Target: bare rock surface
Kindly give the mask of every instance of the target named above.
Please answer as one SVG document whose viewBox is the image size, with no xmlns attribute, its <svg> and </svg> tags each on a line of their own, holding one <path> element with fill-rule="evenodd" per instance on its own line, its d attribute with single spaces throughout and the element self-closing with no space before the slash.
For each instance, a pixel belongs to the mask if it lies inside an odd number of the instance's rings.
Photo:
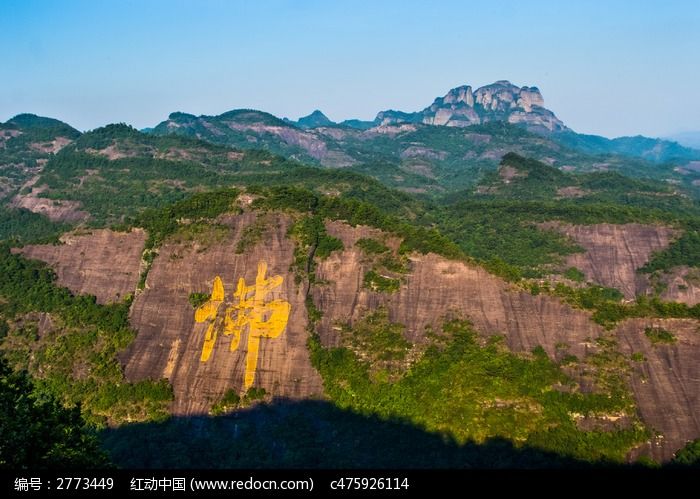
<svg viewBox="0 0 700 499">
<path fill-rule="evenodd" d="M 557 344 L 569 344 L 569 352 L 581 358 L 594 348 L 591 340 L 601 335 L 603 330 L 591 320 L 588 312 L 572 308 L 553 297 L 544 295 L 535 296 L 512 287 L 480 268 L 431 254 L 411 257 L 412 270 L 397 293 L 375 293 L 363 287 L 363 275 L 368 268 L 362 253 L 354 244 L 361 237 L 383 238 L 381 232 L 365 227 L 350 227 L 340 223 L 327 223 L 328 232 L 344 241 L 345 250 L 333 254 L 318 266 L 317 279 L 324 284 L 314 288 L 314 301 L 324 314 L 319 326 L 322 341 L 327 345 L 337 345 L 340 340 L 340 325 L 358 320 L 369 310 L 385 305 L 391 320 L 405 325 L 408 340 L 422 342 L 426 326 L 438 326 L 443 317 L 452 314 L 470 319 L 478 331 L 487 334 L 503 334 L 510 348 L 515 351 L 528 351 L 540 344 L 550 356 L 555 359 Z M 700 436 L 700 336 L 698 322 L 693 320 L 632 319 L 624 322 L 615 330 L 622 352 L 628 356 L 640 351 L 647 360 L 642 363 L 635 363 L 630 385 L 643 421 L 662 435 L 634 452 L 645 453 L 658 460 L 666 461 L 688 441 Z M 643 332 L 646 326 L 660 326 L 676 334 L 677 342 L 670 345 L 653 345 Z M 647 226 L 623 228 L 623 241 L 648 234 L 651 229 Z M 630 249 L 626 256 L 629 268 L 638 264 L 640 256 Z M 655 228 L 658 241 L 667 241 L 670 234 L 666 228 Z"/>
<path fill-rule="evenodd" d="M 553 358 L 557 343 L 567 343 L 574 355 L 585 355 L 587 340 L 600 336 L 602 329 L 591 321 L 589 312 L 574 309 L 552 297 L 543 295 L 535 296 L 513 287 L 479 267 L 449 260 L 433 254 L 411 257 L 411 270 L 397 293 L 378 293 L 363 287 L 363 275 L 369 268 L 363 261 L 362 251 L 353 245 L 359 238 L 376 236 L 378 231 L 365 227 L 352 227 L 331 221 L 327 226 L 328 232 L 344 241 L 345 250 L 333 254 L 318 266 L 317 279 L 324 284 L 314 287 L 314 301 L 324 314 L 319 326 L 322 341 L 330 346 L 339 342 L 339 324 L 357 321 L 367 312 L 381 306 L 387 306 L 390 320 L 405 324 L 407 339 L 416 343 L 423 340 L 426 326 L 437 327 L 443 319 L 451 314 L 469 318 L 478 330 L 487 334 L 503 334 L 510 348 L 519 351 L 528 351 L 537 346 L 542 346 Z"/>
<path fill-rule="evenodd" d="M 40 260 L 49 264 L 56 272 L 58 285 L 66 287 L 76 294 L 86 294 L 95 295 L 99 303 L 107 303 L 121 300 L 128 294 L 134 292 L 139 279 L 141 259 L 146 236 L 144 230 L 136 229 L 129 232 L 117 232 L 106 229 L 99 229 L 85 234 L 69 233 L 62 236 L 60 245 L 29 245 L 13 251 L 18 252 L 27 258 Z"/>
<path fill-rule="evenodd" d="M 630 356 L 635 353 L 643 354 L 645 360 L 634 363 L 631 385 L 641 417 L 650 428 L 661 435 L 653 438 L 644 446 L 638 449 L 636 453 L 646 453 L 657 460 L 666 461 L 672 458 L 675 451 L 685 446 L 687 442 L 700 437 L 700 346 L 699 322 L 688 319 L 630 319 L 621 324 L 616 330 L 620 351 Z M 661 328 L 672 333 L 677 339 L 671 344 L 654 343 L 644 334 L 647 327 Z"/>
<path fill-rule="evenodd" d="M 218 317 L 238 300 L 232 295 L 240 276 L 250 285 L 254 284 L 260 260 L 267 263 L 267 278 L 280 274 L 284 281 L 266 298 L 289 301 L 291 309 L 286 328 L 278 338 L 261 340 L 254 385 L 273 395 L 299 399 L 319 397 L 323 392 L 322 380 L 309 361 L 305 286 L 296 284 L 290 268 L 294 255 L 294 243 L 288 236 L 291 217 L 281 214 L 266 215 L 265 231 L 238 254 L 237 249 L 246 229 L 257 221 L 255 212 L 220 217 L 212 235 L 203 234 L 200 240 L 172 238 L 163 245 L 153 263 L 143 291 L 136 294 L 129 319 L 139 335 L 121 357 L 128 381 L 168 378 L 175 392 L 172 413 L 180 415 L 207 414 L 228 390 L 243 392 L 249 332 L 243 332 L 238 350 L 230 351 L 231 337 L 219 333 L 208 361 L 200 361 L 208 323 L 195 323 L 195 311 L 189 300 L 191 293 L 210 293 L 216 276 L 222 279 L 225 295 Z M 312 297 L 323 315 L 316 327 L 325 345 L 339 345 L 341 326 L 361 319 L 369 311 L 386 306 L 390 320 L 406 325 L 406 338 L 415 343 L 424 342 L 427 328 L 436 327 L 448 316 L 468 318 L 483 335 L 501 334 L 511 350 L 524 352 L 541 345 L 553 359 L 562 343 L 568 345 L 568 352 L 582 358 L 594 348 L 592 340 L 604 334 L 602 328 L 590 320 L 590 313 L 570 307 L 551 295 L 531 295 L 473 265 L 433 255 L 412 255 L 398 292 L 384 293 L 367 290 L 362 281 L 373 262 L 355 245 L 359 238 L 375 238 L 397 251 L 399 239 L 367 226 L 352 227 L 340 222 L 326 222 L 328 233 L 343 240 L 344 248 L 318 263 Z M 645 360 L 632 362 L 631 386 L 642 420 L 659 435 L 633 452 L 666 461 L 689 440 L 700 437 L 700 334 L 697 321 L 686 319 L 629 319 L 613 330 L 623 355 L 642 354 Z M 35 245 L 16 250 L 28 257 L 44 260 L 56 269 L 60 283 L 77 293 L 95 293 L 101 302 L 108 302 L 135 290 L 145 235 L 140 229 L 127 233 L 97 230 L 87 235 L 66 234 L 63 246 Z M 667 244 L 673 233 L 669 228 L 631 225 L 621 226 L 567 227 L 563 228 L 590 252 L 574 265 L 607 284 L 637 291 L 633 270 L 644 263 L 653 250 Z M 673 333 L 677 340 L 670 344 L 653 344 L 644 333 L 645 327 L 660 327 Z"/>
<path fill-rule="evenodd" d="M 22 186 L 31 190 L 26 194 L 17 194 L 12 199 L 10 205 L 15 208 L 23 208 L 38 214 L 44 215 L 54 222 L 78 222 L 88 219 L 90 215 L 85 211 L 81 209 L 81 202 L 69 200 L 55 200 L 39 196 L 48 188 L 44 185 L 36 187 L 35 185 L 39 177 L 34 177 Z"/>
<path fill-rule="evenodd" d="M 573 239 L 586 252 L 569 255 L 566 260 L 566 265 L 577 268 L 583 272 L 587 280 L 595 282 L 601 285 L 619 289 L 627 299 L 633 299 L 636 295 L 645 293 L 649 286 L 647 275 L 636 273 L 638 269 L 648 262 L 653 252 L 662 250 L 668 246 L 676 233 L 673 229 L 662 226 L 635 224 L 605 224 L 585 225 L 541 224 L 550 228 L 554 228 Z"/>
<path fill-rule="evenodd" d="M 289 270 L 293 259 L 294 243 L 286 237 L 290 219 L 280 214 L 268 222 L 268 229 L 257 243 L 240 254 L 235 251 L 243 230 L 255 221 L 255 213 L 226 217 L 220 220 L 230 229 L 222 240 L 190 243 L 164 243 L 148 275 L 145 290 L 135 298 L 129 319 L 139 335 L 122 357 L 127 378 L 132 380 L 169 378 L 174 390 L 173 414 L 206 414 L 228 389 L 239 393 L 243 392 L 246 355 L 248 351 L 248 331 L 242 335 L 238 349 L 230 352 L 231 337 L 219 334 L 210 357 L 205 363 L 200 360 L 207 323 L 195 323 L 193 306 L 188 301 L 192 292 L 210 293 L 216 275 L 223 280 L 226 301 L 220 308 L 220 318 L 226 307 L 237 302 L 233 296 L 239 277 L 245 278 L 247 286 L 255 283 L 258 261 L 265 261 L 268 265 L 267 276 L 280 275 L 284 279 L 280 287 L 269 293 L 268 299 L 282 299 L 290 302 L 291 310 L 287 327 L 278 338 L 261 340 L 254 387 L 264 388 L 268 394 L 293 398 L 315 397 L 323 392 L 320 376 L 311 365 L 307 347 L 307 318 L 304 300 L 304 286 L 295 284 L 293 275 Z"/>
<path fill-rule="evenodd" d="M 674 268 L 660 278 L 665 285 L 665 289 L 661 294 L 661 298 L 665 300 L 685 303 L 690 306 L 700 303 L 700 270 L 683 266 Z"/>
</svg>

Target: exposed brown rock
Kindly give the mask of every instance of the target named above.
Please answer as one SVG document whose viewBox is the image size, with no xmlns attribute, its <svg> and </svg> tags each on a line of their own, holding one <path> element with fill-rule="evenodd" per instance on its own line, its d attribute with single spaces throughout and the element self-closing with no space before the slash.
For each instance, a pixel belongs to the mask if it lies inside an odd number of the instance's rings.
<svg viewBox="0 0 700 499">
<path fill-rule="evenodd" d="M 0 130 L 0 148 L 5 148 L 6 146 L 5 142 L 10 139 L 21 135 L 23 133 L 19 130 L 8 129 L 4 130 Z"/>
<path fill-rule="evenodd" d="M 139 278 L 139 269 L 146 235 L 142 229 L 135 229 L 130 232 L 117 232 L 101 228 L 85 235 L 69 233 L 61 237 L 61 245 L 28 245 L 15 251 L 28 258 L 41 260 L 49 264 L 56 271 L 58 285 L 66 287 L 76 294 L 88 294 L 95 295 L 99 304 L 117 301 L 134 292 Z"/>
<path fill-rule="evenodd" d="M 57 153 L 64 147 L 72 142 L 72 140 L 68 138 L 59 136 L 52 140 L 47 142 L 37 143 L 31 143 L 29 146 L 30 148 L 39 152 L 46 153 Z"/>
<path fill-rule="evenodd" d="M 202 242 L 173 239 L 162 246 L 149 273 L 145 289 L 135 297 L 129 320 L 139 335 L 121 357 L 128 380 L 169 378 L 175 393 L 174 414 L 206 414 L 228 389 L 242 392 L 248 333 L 243 334 L 238 351 L 229 351 L 231 337 L 220 335 L 207 363 L 200 360 L 207 324 L 194 322 L 194 310 L 188 301 L 191 292 L 210 292 L 215 275 L 222 277 L 227 305 L 235 302 L 232 295 L 239 276 L 252 285 L 260 259 L 268 263 L 268 276 L 279 274 L 285 279 L 281 287 L 271 293 L 269 299 L 283 299 L 291 303 L 291 315 L 285 331 L 276 339 L 261 339 L 255 385 L 274 395 L 300 399 L 322 395 L 322 379 L 311 365 L 306 344 L 308 337 L 303 285 L 296 285 L 290 269 L 295 246 L 287 234 L 291 220 L 287 215 L 273 214 L 260 241 L 240 255 L 235 251 L 244 229 L 256 221 L 255 213 L 221 216 L 217 221 L 227 227 L 219 238 L 207 238 Z M 397 293 L 376 293 L 363 287 L 363 276 L 373 263 L 354 245 L 360 237 L 377 238 L 396 251 L 400 241 L 372 228 L 327 222 L 328 232 L 342 240 L 346 249 L 335 252 L 317 265 L 317 284 L 311 289 L 314 301 L 324 315 L 317 327 L 324 345 L 339 345 L 340 325 L 360 319 L 369 311 L 386 305 L 390 320 L 405 324 L 407 340 L 418 343 L 424 340 L 427 326 L 437 327 L 447 315 L 469 318 L 482 334 L 502 334 L 513 351 L 529 351 L 540 344 L 553 359 L 562 343 L 568 345 L 567 352 L 582 358 L 594 348 L 591 340 L 603 334 L 602 328 L 591 321 L 589 312 L 575 309 L 548 295 L 533 296 L 468 263 L 452 261 L 433 254 L 410 256 L 410 269 Z M 696 320 L 637 319 L 625 321 L 615 330 L 621 352 L 628 356 L 641 352 L 647 360 L 634 363 L 631 385 L 643 421 L 663 436 L 634 451 L 665 461 L 688 440 L 700 436 L 700 366 L 700 336 Z M 94 293 L 103 303 L 135 289 L 145 235 L 141 230 L 123 234 L 101 229 L 88 235 L 67 235 L 62 246 L 29 246 L 19 250 L 28 257 L 42 259 L 56 268 L 60 283 L 79 293 Z M 564 229 L 589 245 L 590 274 L 620 278 L 616 282 L 629 283 L 629 275 L 656 248 L 668 243 L 670 228 L 630 225 L 616 226 L 569 227 Z M 643 330 L 651 324 L 673 331 L 678 341 L 670 345 L 652 345 Z M 581 428 L 611 428 L 629 424 L 613 415 L 583 418 Z M 617 264 L 627 269 L 621 278 L 614 270 Z M 574 265 L 586 271 L 586 259 Z M 644 237 L 652 240 L 640 253 Z"/>
<path fill-rule="evenodd" d="M 378 114 L 377 118 L 383 125 L 394 124 L 404 121 L 419 121 L 426 124 L 464 127 L 496 120 L 501 121 L 506 120 L 511 123 L 521 123 L 531 130 L 544 131 L 560 131 L 567 127 L 550 111 L 544 108 L 544 101 L 540 92 L 536 87 L 518 87 L 504 80 L 474 90 L 469 86 L 460 86 L 449 91 L 445 96 L 435 99 L 432 105 L 417 113 L 403 113 L 392 111 L 385 111 Z"/>
<path fill-rule="evenodd" d="M 281 215 L 273 217 L 262 240 L 243 254 L 235 254 L 243 229 L 255 221 L 254 213 L 221 218 L 230 229 L 223 240 L 204 244 L 167 243 L 163 245 L 148 275 L 145 290 L 137 296 L 132 307 L 130 320 L 139 335 L 122 357 L 127 378 L 132 380 L 169 378 L 176 395 L 172 410 L 176 414 L 206 414 L 228 389 L 242 392 L 248 333 L 243 333 L 238 351 L 229 352 L 230 336 L 219 335 L 210 358 L 206 363 L 200 360 L 207 324 L 194 322 L 194 310 L 187 299 L 192 292 L 211 292 L 214 277 L 220 276 L 223 281 L 227 306 L 234 302 L 233 293 L 239 277 L 245 278 L 248 285 L 254 284 L 258 261 L 263 260 L 268 264 L 267 276 L 279 274 L 284 278 L 282 286 L 268 295 L 270 299 L 282 298 L 291 304 L 291 314 L 285 331 L 276 339 L 262 339 L 254 386 L 263 388 L 273 395 L 293 398 L 312 397 L 323 393 L 321 378 L 311 365 L 307 348 L 307 318 L 304 300 L 304 286 L 296 285 L 289 269 L 293 259 L 294 244 L 286 236 L 291 219 Z"/>
<path fill-rule="evenodd" d="M 642 362 L 635 362 L 631 385 L 641 417 L 650 428 L 661 433 L 660 437 L 652 438 L 648 444 L 637 450 L 635 454 L 648 453 L 656 460 L 667 461 L 672 457 L 674 452 L 685 445 L 688 441 L 700 437 L 700 344 L 700 334 L 698 322 L 694 320 L 668 319 L 630 319 L 621 324 L 616 331 L 620 350 L 630 356 L 634 353 L 642 353 L 646 360 Z M 643 332 L 649 326 L 660 327 L 673 333 L 677 340 L 671 344 L 659 344 L 653 345 Z"/>
<path fill-rule="evenodd" d="M 511 166 L 507 165 L 499 167 L 498 172 L 499 176 L 503 179 L 504 183 L 510 183 L 514 178 L 519 177 L 527 177 L 527 172 L 522 172 Z"/>
<path fill-rule="evenodd" d="M 99 150 L 89 148 L 85 151 L 94 154 L 104 156 L 110 160 L 114 160 L 138 156 L 139 152 L 135 150 L 129 150 L 128 146 L 120 145 L 115 142 L 110 145 Z M 147 148 L 150 150 L 142 152 L 154 153 L 153 148 Z"/>
<path fill-rule="evenodd" d="M 446 152 L 433 149 L 418 145 L 411 145 L 401 152 L 400 156 L 402 159 L 411 158 L 419 158 L 438 159 L 442 160 L 447 156 Z"/>
<path fill-rule="evenodd" d="M 51 314 L 44 312 L 38 312 L 34 311 L 25 314 L 15 321 L 14 326 L 17 328 L 24 327 L 28 325 L 35 325 L 38 337 L 41 338 L 50 333 L 56 328 L 55 319 Z"/>
<path fill-rule="evenodd" d="M 315 304 L 325 313 L 319 327 L 323 343 L 331 345 L 338 344 L 338 323 L 352 322 L 363 316 L 365 312 L 383 305 L 387 306 L 390 320 L 406 325 L 406 336 L 413 342 L 422 341 L 426 326 L 438 326 L 444 317 L 454 312 L 471 319 L 477 329 L 485 334 L 504 334 L 511 349 L 527 352 L 540 344 L 553 358 L 557 343 L 569 343 L 571 353 L 582 357 L 586 351 L 586 340 L 597 337 L 602 329 L 591 321 L 589 312 L 574 309 L 549 296 L 535 296 L 510 286 L 481 268 L 460 262 L 450 261 L 432 254 L 411 257 L 411 272 L 398 292 L 390 294 L 373 292 L 363 287 L 363 275 L 370 267 L 364 262 L 362 252 L 353 245 L 360 237 L 377 237 L 377 231 L 364 227 L 353 228 L 343 224 L 332 222 L 327 224 L 328 232 L 344 241 L 345 250 L 333 254 L 318 266 L 317 279 L 325 284 L 313 287 Z"/>
<path fill-rule="evenodd" d="M 299 147 L 312 157 L 320 162 L 323 166 L 338 167 L 350 166 L 355 163 L 355 160 L 339 149 L 330 147 L 321 135 L 309 130 L 301 130 L 294 127 L 269 125 L 262 123 L 239 123 L 234 121 L 223 122 L 233 130 L 242 131 L 251 131 L 257 133 L 266 133 L 274 135 L 287 144 Z"/>
<path fill-rule="evenodd" d="M 566 266 L 579 268 L 585 275 L 586 279 L 608 287 L 618 288 L 628 300 L 645 292 L 649 286 L 647 276 L 636 272 L 641 267 L 648 262 L 653 252 L 666 248 L 676 233 L 673 229 L 662 226 L 635 224 L 615 224 L 571 225 L 555 224 L 540 224 L 544 228 L 553 228 L 572 238 L 577 244 L 584 248 L 586 252 L 569 255 L 566 260 Z"/>
<path fill-rule="evenodd" d="M 666 288 L 661 294 L 661 298 L 665 300 L 685 303 L 691 306 L 700 303 L 700 270 L 683 266 L 674 268 L 666 275 L 661 277 L 662 281 L 666 284 Z"/>
<path fill-rule="evenodd" d="M 363 276 L 368 267 L 362 254 L 353 244 L 361 237 L 381 238 L 381 233 L 368 227 L 353 227 L 333 222 L 327 224 L 328 232 L 343 240 L 346 250 L 333 254 L 318 266 L 317 277 L 324 284 L 314 289 L 314 301 L 325 314 L 318 327 L 322 340 L 327 345 L 339 345 L 340 324 L 358 320 L 369 310 L 382 306 L 387 306 L 390 320 L 406 325 L 406 336 L 413 342 L 423 341 L 425 326 L 437 326 L 443 317 L 452 313 L 469 318 L 480 332 L 488 334 L 503 334 L 510 348 L 516 351 L 528 351 L 540 344 L 552 358 L 556 358 L 557 343 L 569 344 L 567 352 L 582 358 L 596 348 L 590 341 L 602 333 L 601 328 L 591 321 L 588 312 L 574 309 L 550 296 L 534 296 L 511 287 L 478 267 L 448 260 L 432 254 L 411 257 L 412 271 L 399 291 L 393 294 L 376 293 L 363 288 Z M 657 459 L 666 461 L 689 440 L 700 437 L 700 365 L 696 362 L 700 355 L 700 334 L 697 320 L 634 319 L 625 321 L 616 331 L 621 351 L 628 356 L 637 351 L 643 353 L 648 360 L 639 365 L 632 378 L 631 385 L 643 422 L 664 435 L 647 446 L 636 450 L 636 455 L 645 452 Z M 677 335 L 679 341 L 672 345 L 652 345 L 644 333 L 644 328 L 653 324 L 662 326 Z M 651 229 L 658 229 L 657 238 L 668 237 L 668 229 L 629 226 L 622 228 L 627 237 L 640 237 Z M 582 423 L 600 427 L 624 426 L 629 422 L 607 417 L 603 420 L 597 417 Z M 638 256 L 630 251 L 629 260 L 636 266 Z"/>
<path fill-rule="evenodd" d="M 26 183 L 23 187 L 30 188 L 29 194 L 18 194 L 12 198 L 10 206 L 17 208 L 23 208 L 36 213 L 44 215 L 53 221 L 60 222 L 76 222 L 85 220 L 89 217 L 89 213 L 80 209 L 82 204 L 78 201 L 62 200 L 55 200 L 38 196 L 48 188 L 44 185 L 37 187 L 34 186 L 39 177 L 34 177 Z"/>
</svg>

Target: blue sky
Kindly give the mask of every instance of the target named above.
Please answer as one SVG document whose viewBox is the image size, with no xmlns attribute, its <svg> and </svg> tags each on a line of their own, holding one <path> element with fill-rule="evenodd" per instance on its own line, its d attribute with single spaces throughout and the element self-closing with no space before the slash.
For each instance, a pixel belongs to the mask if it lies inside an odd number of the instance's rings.
<svg viewBox="0 0 700 499">
<path fill-rule="evenodd" d="M 216 114 L 243 106 L 295 118 L 318 108 L 335 120 L 351 118 L 371 119 L 382 109 L 420 110 L 452 87 L 467 83 L 475 87 L 505 78 L 518 85 L 538 85 L 548 107 L 576 131 L 611 136 L 641 134 L 656 136 L 700 128 L 700 1 L 605 0 L 595 1 L 346 1 L 342 0 L 174 1 L 69 1 L 0 0 L 0 121 L 26 111 L 59 118 L 83 130 L 114 122 L 126 122 L 140 128 L 154 125 L 176 110 L 199 114 Z"/>
</svg>

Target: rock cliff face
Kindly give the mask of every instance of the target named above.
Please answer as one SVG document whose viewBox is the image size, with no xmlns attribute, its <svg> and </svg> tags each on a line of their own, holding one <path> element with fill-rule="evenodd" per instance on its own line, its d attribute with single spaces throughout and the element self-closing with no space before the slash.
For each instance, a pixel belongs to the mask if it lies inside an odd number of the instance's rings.
<svg viewBox="0 0 700 499">
<path fill-rule="evenodd" d="M 562 343 L 567 345 L 566 353 L 582 358 L 596 352 L 595 337 L 614 334 L 620 351 L 629 360 L 633 354 L 643 354 L 643 360 L 631 361 L 630 383 L 642 420 L 660 435 L 635 451 L 666 461 L 689 440 L 700 436 L 700 373 L 697 361 L 700 356 L 700 338 L 697 320 L 630 319 L 622 323 L 610 334 L 590 320 L 589 312 L 575 309 L 548 295 L 532 296 L 477 267 L 434 255 L 414 255 L 397 293 L 379 293 L 363 287 L 364 276 L 373 264 L 355 243 L 361 238 L 376 238 L 395 250 L 400 241 L 375 229 L 327 221 L 327 232 L 343 241 L 344 248 L 317 264 L 315 285 L 311 289 L 313 301 L 324 314 L 316 326 L 324 345 L 339 345 L 342 325 L 361 319 L 369 311 L 386 306 L 390 320 L 406 325 L 406 339 L 418 343 L 424 342 L 427 328 L 439 326 L 446 316 L 467 317 L 483 335 L 501 334 L 511 350 L 524 352 L 541 345 L 552 359 L 561 354 Z M 255 283 L 259 261 L 266 261 L 268 278 L 279 274 L 283 281 L 265 299 L 289 302 L 290 314 L 285 330 L 276 338 L 261 338 L 253 385 L 273 395 L 294 398 L 322 397 L 322 380 L 311 364 L 307 348 L 308 324 L 303 285 L 296 285 L 291 270 L 295 245 L 287 236 L 291 219 L 285 214 L 266 215 L 263 234 L 237 254 L 240 242 L 258 216 L 254 213 L 223 216 L 212 234 L 204 234 L 199 241 L 175 237 L 161 247 L 149 273 L 144 290 L 136 294 L 129 319 L 139 335 L 121 357 L 128 380 L 168 378 L 175 392 L 172 413 L 180 415 L 207 414 L 228 390 L 243 392 L 250 331 L 243 332 L 239 346 L 231 352 L 232 336 L 219 333 L 212 345 L 210 358 L 201 361 L 209 322 L 195 322 L 195 310 L 189 299 L 192 293 L 210 294 L 217 275 L 223 283 L 223 299 L 214 316 L 223 324 L 226 309 L 237 304 L 236 285 L 241 276 L 249 287 Z M 121 234 L 105 230 L 82 236 L 67 236 L 63 246 L 30 246 L 20 249 L 28 257 L 44 259 L 56 268 L 60 282 L 76 292 L 93 293 L 104 303 L 135 289 L 145 234 L 139 230 Z M 637 290 L 633 270 L 644 263 L 651 251 L 667 243 L 672 231 L 663 227 L 631 226 L 564 227 L 567 233 L 589 248 L 590 269 L 584 265 L 586 259 L 576 263 L 590 276 L 631 293 Z M 652 344 L 645 334 L 646 327 L 660 327 L 672 332 L 677 340 L 670 344 Z M 590 382 L 581 382 L 582 389 L 589 389 Z M 642 240 L 653 241 L 642 249 Z"/>
<path fill-rule="evenodd" d="M 700 303 L 700 271 L 683 266 L 672 269 L 667 275 L 662 276 L 661 280 L 666 285 L 666 289 L 661 293 L 661 298 L 665 300 L 681 302 L 693 306 Z"/>
<path fill-rule="evenodd" d="M 77 294 L 90 294 L 95 295 L 99 303 L 107 303 L 124 299 L 127 294 L 134 292 L 139 279 L 140 264 L 146 235 L 143 230 L 135 229 L 129 232 L 116 232 L 102 228 L 83 235 L 72 233 L 62 236 L 60 245 L 28 245 L 17 251 L 27 258 L 43 260 L 56 270 L 58 284 L 66 287 Z"/>
<path fill-rule="evenodd" d="M 284 279 L 282 285 L 269 294 L 268 299 L 281 299 L 290 303 L 291 311 L 286 329 L 275 339 L 261 339 L 254 386 L 263 388 L 270 394 L 293 398 L 312 397 L 323 393 L 321 379 L 310 363 L 307 347 L 307 322 L 303 286 L 297 286 L 289 270 L 293 257 L 294 244 L 286 236 L 290 220 L 280 215 L 268 224 L 269 229 L 258 243 L 241 254 L 235 252 L 244 229 L 254 222 L 255 214 L 249 214 L 228 217 L 222 221 L 229 229 L 223 239 L 215 242 L 185 244 L 168 242 L 162 247 L 148 275 L 145 290 L 137 296 L 133 304 L 130 319 L 139 335 L 123 356 L 126 377 L 130 380 L 169 378 L 176 397 L 172 409 L 175 414 L 206 414 L 229 388 L 239 393 L 243 390 L 246 356 L 248 352 L 248 333 L 244 333 L 237 351 L 230 351 L 231 336 L 218 335 L 209 359 L 202 363 L 201 356 L 208 323 L 195 323 L 195 311 L 187 298 L 194 292 L 211 293 L 214 278 L 220 275 L 224 286 L 225 298 L 217 317 L 222 318 L 226 307 L 238 302 L 233 295 L 239 277 L 245 278 L 247 285 L 255 283 L 258 261 L 267 262 L 267 276 L 280 275 Z"/>
<path fill-rule="evenodd" d="M 577 253 L 567 257 L 565 265 L 576 267 L 585 274 L 586 279 L 608 287 L 618 288 L 628 300 L 646 292 L 649 287 L 648 277 L 635 271 L 648 262 L 653 252 L 667 248 L 676 232 L 668 227 L 637 224 L 621 224 L 572 225 L 546 224 L 547 227 L 555 228 L 570 237 L 586 251 L 582 253 Z"/>
<path fill-rule="evenodd" d="M 641 353 L 646 360 L 635 363 L 631 381 L 631 385 L 641 417 L 649 427 L 663 435 L 651 439 L 649 443 L 637 452 L 647 452 L 655 459 L 665 461 L 670 459 L 675 451 L 700 435 L 700 365 L 697 361 L 700 357 L 700 335 L 697 321 L 674 319 L 632 319 L 626 321 L 619 326 L 616 332 L 621 351 L 626 354 Z M 673 333 L 676 338 L 675 343 L 654 345 L 644 333 L 646 327 L 662 328 Z"/>
<path fill-rule="evenodd" d="M 510 348 L 519 351 L 528 351 L 540 345 L 554 358 L 557 343 L 567 343 L 574 355 L 583 356 L 586 351 L 587 340 L 599 336 L 602 329 L 591 321 L 588 312 L 576 310 L 549 296 L 536 296 L 515 289 L 480 268 L 448 260 L 435 255 L 416 256 L 411 259 L 411 271 L 398 292 L 389 294 L 373 292 L 363 287 L 363 276 L 370 267 L 364 263 L 361 250 L 355 246 L 357 239 L 378 234 L 371 229 L 361 227 L 353 228 L 333 221 L 327 225 L 328 232 L 344 241 L 345 250 L 333 254 L 318 266 L 317 279 L 327 284 L 314 287 L 314 302 L 325 313 L 319 327 L 322 341 L 330 346 L 339 342 L 338 323 L 351 323 L 378 306 L 387 306 L 390 320 L 406 325 L 406 333 L 410 341 L 419 342 L 423 340 L 426 326 L 438 326 L 444 317 L 452 313 L 469 318 L 478 330 L 487 334 L 503 334 Z"/>
<path fill-rule="evenodd" d="M 432 105 L 417 113 L 404 113 L 396 111 L 386 111 L 379 113 L 376 120 L 383 125 L 405 122 L 421 122 L 426 124 L 462 127 L 493 121 L 507 121 L 511 123 L 523 125 L 530 130 L 546 132 L 554 132 L 566 130 L 564 124 L 550 111 L 544 107 L 544 101 L 540 92 L 536 87 L 518 87 L 505 80 L 501 80 L 473 91 L 471 86 L 466 85 L 452 89 L 444 97 L 436 98 Z"/>
<path fill-rule="evenodd" d="M 344 241 L 345 250 L 332 255 L 318 266 L 317 279 L 325 284 L 314 288 L 314 302 L 325 313 L 318 327 L 323 342 L 328 345 L 338 345 L 341 324 L 354 322 L 370 310 L 383 306 L 387 308 L 391 320 L 405 325 L 407 338 L 414 342 L 423 341 L 426 326 L 437 326 L 443 317 L 453 314 L 469 318 L 480 333 L 504 335 L 508 346 L 515 351 L 528 351 L 540 344 L 553 359 L 557 357 L 557 345 L 568 344 L 568 352 L 580 358 L 595 352 L 594 339 L 604 333 L 585 311 L 574 309 L 550 296 L 535 296 L 515 289 L 481 269 L 433 255 L 411 258 L 411 271 L 397 293 L 377 293 L 363 288 L 363 276 L 369 267 L 355 243 L 361 237 L 383 238 L 378 231 L 364 227 L 353 228 L 335 222 L 327 224 L 328 232 Z M 642 353 L 647 360 L 634 364 L 630 385 L 643 421 L 662 435 L 635 451 L 636 455 L 644 453 L 664 462 L 688 441 L 700 436 L 700 369 L 695 359 L 700 357 L 699 322 L 691 320 L 633 319 L 625 321 L 615 331 L 621 352 L 629 358 L 633 353 Z M 631 293 L 634 289 L 634 269 L 644 263 L 652 248 L 668 242 L 671 230 L 661 227 L 629 225 L 617 227 L 617 231 L 610 226 L 572 229 L 573 234 L 598 235 L 585 241 L 595 241 L 599 255 L 608 244 L 608 262 L 602 265 L 608 285 L 617 284 Z M 679 340 L 671 345 L 653 345 L 643 332 L 647 326 L 662 327 L 673 332 Z M 652 242 L 640 252 L 634 250 L 651 233 Z M 617 256 L 622 241 L 628 245 L 622 256 Z M 621 274 L 614 273 L 615 264 L 625 268 Z"/>
</svg>

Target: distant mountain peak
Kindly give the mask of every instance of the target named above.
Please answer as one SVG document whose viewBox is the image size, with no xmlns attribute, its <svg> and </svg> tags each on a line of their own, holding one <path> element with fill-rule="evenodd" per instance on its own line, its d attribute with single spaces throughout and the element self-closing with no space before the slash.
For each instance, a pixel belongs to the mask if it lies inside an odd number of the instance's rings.
<svg viewBox="0 0 700 499">
<path fill-rule="evenodd" d="M 306 116 L 302 117 L 297 120 L 296 124 L 302 128 L 314 128 L 324 126 L 331 126 L 337 124 L 330 120 L 324 113 L 317 109 L 313 111 L 313 112 Z"/>
<path fill-rule="evenodd" d="M 530 130 L 547 133 L 566 130 L 565 125 L 550 111 L 544 107 L 544 100 L 538 88 L 525 86 L 519 87 L 506 80 L 500 80 L 491 84 L 483 86 L 475 90 L 469 85 L 462 85 L 449 90 L 445 96 L 436 98 L 432 105 L 419 112 L 413 113 L 406 113 L 395 111 L 384 111 L 378 114 L 377 119 L 382 124 L 409 122 L 460 127 L 464 127 L 494 121 L 503 121 L 523 125 Z"/>
<path fill-rule="evenodd" d="M 79 136 L 80 132 L 66 123 L 56 119 L 29 113 L 24 113 L 14 116 L 4 124 L 21 129 L 32 129 L 36 130 L 40 129 L 47 130 L 51 130 L 55 136 L 62 136 L 73 139 Z"/>
<path fill-rule="evenodd" d="M 171 112 L 168 118 L 170 120 L 189 120 L 196 119 L 196 116 L 188 113 L 181 112 L 177 111 L 179 112 Z"/>
</svg>

